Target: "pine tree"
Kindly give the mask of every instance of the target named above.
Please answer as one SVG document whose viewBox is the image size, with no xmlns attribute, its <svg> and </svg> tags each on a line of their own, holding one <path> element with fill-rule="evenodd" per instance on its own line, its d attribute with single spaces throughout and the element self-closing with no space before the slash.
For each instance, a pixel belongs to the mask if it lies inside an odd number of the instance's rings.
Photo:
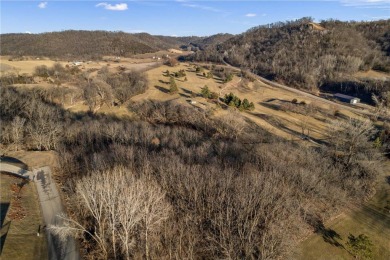
<svg viewBox="0 0 390 260">
<path fill-rule="evenodd" d="M 170 79 L 170 88 L 169 90 L 170 94 L 174 94 L 178 92 L 178 88 L 174 78 L 172 76 Z"/>
<path fill-rule="evenodd" d="M 201 93 L 204 98 L 210 98 L 211 94 L 211 93 L 207 85 L 206 85 L 202 88 Z"/>
<path fill-rule="evenodd" d="M 350 234 L 348 238 L 347 247 L 349 248 L 351 253 L 358 259 L 371 259 L 372 257 L 372 248 L 373 244 L 372 243 L 366 235 L 362 234 L 356 237 L 354 235 Z"/>
</svg>

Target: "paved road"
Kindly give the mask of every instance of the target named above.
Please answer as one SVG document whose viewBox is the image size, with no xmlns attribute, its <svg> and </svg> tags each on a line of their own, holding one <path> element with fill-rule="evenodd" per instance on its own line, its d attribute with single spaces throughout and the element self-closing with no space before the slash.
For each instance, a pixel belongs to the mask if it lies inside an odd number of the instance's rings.
<svg viewBox="0 0 390 260">
<path fill-rule="evenodd" d="M 44 220 L 46 226 L 51 225 L 60 224 L 62 220 L 55 216 L 64 213 L 62 203 L 56 186 L 51 176 L 51 169 L 48 167 L 44 167 L 31 171 L 25 170 L 13 165 L 1 162 L 0 163 L 0 170 L 17 175 L 35 182 L 38 194 Z M 52 260 L 76 260 L 80 259 L 78 249 L 77 251 L 75 240 L 69 236 L 68 240 L 64 243 L 60 242 L 57 237 L 46 231 L 46 234 L 48 239 L 49 259 Z"/>
</svg>

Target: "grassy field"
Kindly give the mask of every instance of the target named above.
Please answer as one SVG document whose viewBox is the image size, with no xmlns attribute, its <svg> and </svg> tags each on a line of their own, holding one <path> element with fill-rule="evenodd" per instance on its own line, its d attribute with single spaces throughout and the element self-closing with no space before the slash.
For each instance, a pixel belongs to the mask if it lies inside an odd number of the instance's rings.
<svg viewBox="0 0 390 260">
<path fill-rule="evenodd" d="M 258 82 L 248 82 L 244 85 L 237 72 L 232 81 L 225 83 L 218 78 L 207 78 L 196 72 L 194 64 L 182 63 L 174 67 L 165 66 L 153 67 L 150 56 L 156 54 L 144 54 L 131 58 L 124 58 L 118 63 L 110 61 L 91 62 L 82 66 L 85 70 L 93 68 L 97 69 L 108 64 L 111 72 L 117 72 L 117 67 L 122 66 L 128 69 L 146 69 L 149 80 L 149 88 L 145 93 L 133 97 L 130 102 L 136 102 L 144 100 L 151 100 L 166 101 L 170 100 L 190 106 L 190 101 L 197 101 L 192 105 L 202 109 L 214 111 L 215 117 L 224 116 L 230 111 L 217 108 L 216 103 L 209 102 L 199 95 L 203 87 L 207 85 L 211 91 L 217 92 L 221 98 L 230 91 L 242 99 L 246 98 L 255 104 L 255 111 L 241 113 L 244 117 L 276 135 L 289 140 L 299 140 L 303 131 L 317 142 L 322 142 L 326 137 L 324 133 L 330 122 L 331 114 L 337 109 L 327 104 L 313 100 L 307 97 L 302 97 L 294 93 Z M 98 112 L 123 117 L 134 116 L 127 109 L 127 103 L 119 107 L 103 105 Z M 173 95 L 169 94 L 169 77 L 165 75 L 165 71 L 176 72 L 182 69 L 185 70 L 187 81 L 182 78 L 175 78 L 179 92 Z M 328 113 L 318 112 L 307 114 L 283 108 L 300 106 L 291 104 L 295 98 L 298 103 L 303 102 Z M 64 107 L 74 112 L 88 111 L 88 106 L 82 101 L 72 104 L 65 104 Z M 20 64 L 21 68 L 24 63 L 28 64 L 35 62 L 38 66 L 40 62 L 50 62 L 37 60 L 23 61 L 6 61 L 4 63 Z M 342 117 L 360 117 L 353 113 L 339 108 L 338 113 Z M 108 61 L 113 57 L 106 57 Z M 191 93 L 197 94 L 195 98 Z M 208 73 L 207 68 L 203 72 Z"/>
<path fill-rule="evenodd" d="M 46 166 L 50 166 L 53 170 L 54 169 L 59 166 L 58 165 L 58 157 L 56 152 L 54 151 L 26 151 L 20 150 L 18 151 L 9 151 L 7 152 L 7 156 L 15 158 L 17 158 L 24 163 L 22 164 L 28 165 L 29 169 L 34 169 Z M 20 167 L 22 166 L 20 165 L 16 165 Z"/>
<path fill-rule="evenodd" d="M 293 258 L 302 260 L 317 259 L 354 259 L 352 255 L 344 248 L 348 239 L 350 233 L 356 236 L 363 233 L 368 236 L 374 245 L 373 250 L 373 259 L 381 259 L 385 260 L 390 259 L 390 185 L 389 181 L 390 173 L 390 162 L 386 161 L 384 174 L 379 177 L 376 193 L 373 198 L 363 205 L 363 207 L 344 213 L 336 219 L 329 222 L 325 226 L 328 234 L 313 234 L 301 243 Z"/>
<path fill-rule="evenodd" d="M 24 186 L 19 194 L 20 199 L 16 199 L 18 189 L 14 183 L 20 183 L 22 179 L 1 173 L 0 178 L 1 196 L 0 200 L 1 204 L 1 223 L 2 221 L 1 236 L 2 246 L 1 259 L 12 259 L 16 260 L 29 259 L 47 259 L 46 239 L 44 234 L 41 230 L 40 237 L 37 236 L 37 231 L 42 224 L 41 213 L 37 195 L 36 188 L 34 183 L 29 183 Z"/>
<path fill-rule="evenodd" d="M 193 100 L 198 101 L 195 106 L 205 109 L 215 110 L 215 116 L 224 116 L 228 111 L 216 108 L 215 104 L 208 102 L 202 96 L 192 97 L 190 93 L 200 94 L 201 88 L 207 85 L 211 91 L 218 93 L 221 97 L 231 92 L 238 96 L 242 99 L 246 98 L 255 104 L 255 110 L 251 112 L 246 112 L 242 113 L 247 119 L 252 121 L 269 131 L 277 135 L 286 139 L 296 139 L 301 133 L 303 128 L 310 133 L 310 137 L 319 141 L 325 138 L 324 131 L 329 124 L 329 116 L 317 112 L 306 115 L 292 111 L 286 111 L 280 108 L 285 104 L 291 104 L 292 99 L 297 99 L 298 103 L 303 102 L 310 104 L 323 110 L 331 113 L 335 108 L 331 107 L 327 104 L 316 102 L 306 97 L 301 97 L 294 93 L 281 89 L 275 88 L 259 82 L 249 82 L 244 87 L 241 83 L 241 79 L 237 74 L 230 83 L 223 83 L 219 78 L 208 79 L 199 74 L 195 73 L 194 66 L 186 63 L 182 63 L 174 67 L 163 66 L 147 71 L 150 83 L 149 88 L 145 93 L 134 97 L 132 101 L 141 101 L 147 99 L 160 100 L 164 101 L 169 100 L 174 100 L 180 103 L 190 105 L 188 101 Z M 172 95 L 168 93 L 169 89 L 169 77 L 165 76 L 165 71 L 168 70 L 172 73 L 183 69 L 186 71 L 187 82 L 182 78 L 176 80 L 180 93 Z M 360 117 L 348 111 L 340 110 L 339 114 L 343 116 L 352 117 Z"/>
<path fill-rule="evenodd" d="M 196 101 L 195 106 L 202 109 L 214 111 L 215 117 L 224 116 L 230 111 L 217 108 L 215 104 L 204 99 L 200 94 L 202 88 L 207 85 L 211 91 L 218 93 L 221 97 L 231 92 L 238 96 L 242 99 L 247 98 L 250 102 L 254 102 L 255 106 L 255 111 L 241 113 L 244 117 L 276 135 L 285 139 L 292 140 L 299 140 L 303 130 L 313 139 L 319 142 L 326 138 L 324 131 L 329 124 L 329 116 L 319 112 L 308 114 L 299 113 L 282 109 L 286 104 L 292 106 L 291 102 L 294 98 L 298 102 L 304 102 L 320 109 L 327 111 L 331 114 L 336 109 L 327 104 L 312 100 L 307 97 L 302 97 L 294 93 L 281 89 L 272 87 L 260 82 L 247 82 L 244 86 L 240 77 L 237 72 L 232 81 L 225 83 L 216 77 L 212 78 L 206 78 L 200 73 L 196 73 L 194 64 L 181 63 L 177 66 L 171 67 L 163 65 L 146 71 L 149 81 L 149 89 L 144 93 L 133 97 L 129 102 L 138 102 L 144 100 L 151 100 L 166 101 L 171 100 L 191 107 L 190 100 Z M 142 59 L 128 58 L 124 59 L 119 63 L 112 63 L 110 67 L 110 71 L 115 72 L 117 66 L 126 66 L 128 69 L 133 68 L 143 69 L 150 68 L 151 64 L 145 55 L 143 64 Z M 127 104 L 120 106 L 110 106 L 104 105 L 99 109 L 98 113 L 110 114 L 120 117 L 131 117 L 134 115 L 127 110 Z M 169 70 L 171 74 L 182 69 L 186 71 L 187 82 L 182 78 L 175 79 L 179 92 L 173 95 L 169 94 L 169 77 L 165 75 L 165 71 Z M 82 101 L 72 104 L 65 104 L 64 107 L 74 112 L 84 112 L 88 111 L 88 106 Z M 342 109 L 338 111 L 341 116 L 348 117 L 359 117 L 351 112 Z M 106 62 L 93 62 L 84 66 L 99 68 L 106 65 Z M 203 72 L 208 73 L 207 68 Z M 194 93 L 196 97 L 190 94 Z"/>
</svg>

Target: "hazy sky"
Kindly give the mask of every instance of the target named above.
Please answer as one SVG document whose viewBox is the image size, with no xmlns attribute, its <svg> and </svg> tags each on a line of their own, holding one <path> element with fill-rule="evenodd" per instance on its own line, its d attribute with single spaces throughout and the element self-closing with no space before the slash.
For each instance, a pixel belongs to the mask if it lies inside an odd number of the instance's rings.
<svg viewBox="0 0 390 260">
<path fill-rule="evenodd" d="M 330 18 L 346 21 L 351 20 L 369 20 L 390 19 L 390 0 L 350 0 L 294 1 L 290 0 L 278 1 L 265 1 L 261 0 L 243 1 L 223 1 L 219 0 L 211 1 L 188 0 L 154 1 L 139 0 L 127 1 L 113 1 L 109 0 L 101 1 L 59 1 L 55 0 L 39 1 L 32 0 L 28 1 L 13 0 L 7 1 L 0 0 L 1 14 L 1 33 L 35 33 L 73 29 L 78 30 L 102 30 L 132 32 L 147 32 L 151 34 L 184 36 L 189 35 L 203 36 L 218 33 L 241 33 L 254 26 L 280 21 L 292 20 L 306 16 L 311 16 L 317 21 Z"/>
</svg>

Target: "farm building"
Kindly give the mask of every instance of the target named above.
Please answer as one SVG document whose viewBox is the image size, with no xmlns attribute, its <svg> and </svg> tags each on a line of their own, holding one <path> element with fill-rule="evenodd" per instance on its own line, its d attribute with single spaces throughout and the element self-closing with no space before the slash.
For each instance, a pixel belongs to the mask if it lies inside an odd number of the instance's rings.
<svg viewBox="0 0 390 260">
<path fill-rule="evenodd" d="M 339 100 L 343 102 L 349 103 L 351 104 L 355 104 L 360 102 L 360 99 L 355 97 L 350 96 L 338 93 L 333 95 L 335 96 L 334 97 Z"/>
</svg>

